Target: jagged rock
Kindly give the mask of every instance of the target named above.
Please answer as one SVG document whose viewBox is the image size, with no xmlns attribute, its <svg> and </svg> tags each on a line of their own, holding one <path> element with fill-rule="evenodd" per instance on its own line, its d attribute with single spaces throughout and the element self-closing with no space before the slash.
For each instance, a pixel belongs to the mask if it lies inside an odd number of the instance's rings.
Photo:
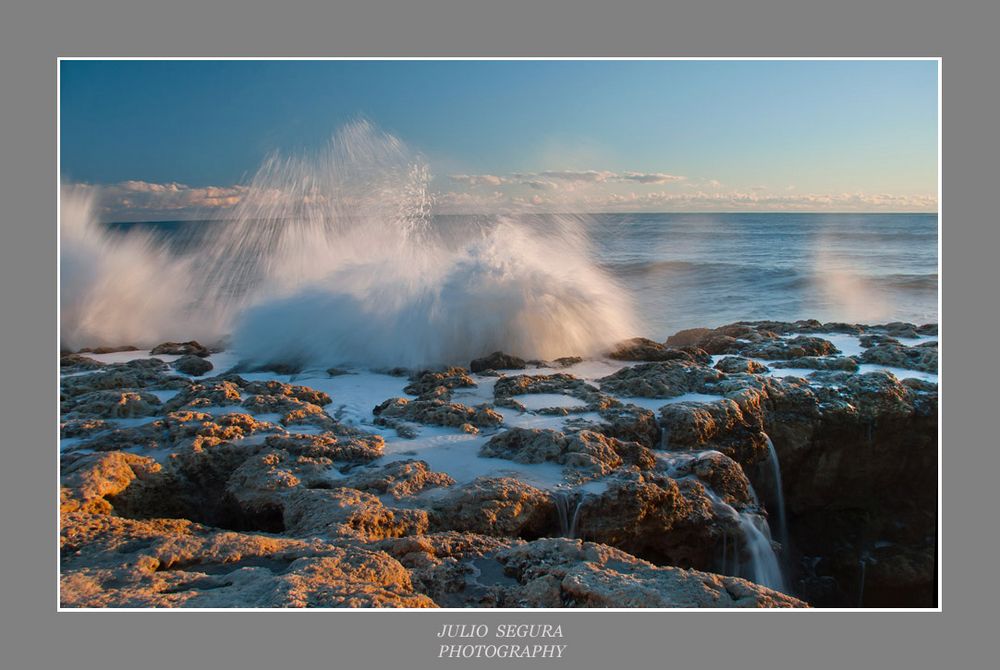
<svg viewBox="0 0 1000 670">
<path fill-rule="evenodd" d="M 88 374 L 65 377 L 61 380 L 61 391 L 63 399 L 103 390 L 167 389 L 185 389 L 191 384 L 189 380 L 169 374 L 169 365 L 158 359 L 137 359 L 126 363 L 110 364 Z"/>
<path fill-rule="evenodd" d="M 555 524 L 556 508 L 549 494 L 511 477 L 481 477 L 468 484 L 451 489 L 431 502 L 430 521 L 432 529 L 467 531 L 488 535 L 519 537 L 539 537 Z"/>
<path fill-rule="evenodd" d="M 862 353 L 858 360 L 862 362 L 934 373 L 938 372 L 938 358 L 937 343 L 929 343 L 911 347 L 896 343 L 890 343 L 886 342 L 872 346 Z"/>
<path fill-rule="evenodd" d="M 554 462 L 566 466 L 567 476 L 572 480 L 580 481 L 588 478 L 604 476 L 625 464 L 635 466 L 641 469 L 651 469 L 655 464 L 655 458 L 650 450 L 635 442 L 625 442 L 586 430 L 567 435 L 554 430 L 515 428 L 494 435 L 480 450 L 480 456 L 502 458 L 522 463 Z"/>
<path fill-rule="evenodd" d="M 164 409 L 169 412 L 184 409 L 195 409 L 207 407 L 239 405 L 242 401 L 241 386 L 236 382 L 223 379 L 215 380 L 208 380 L 190 385 L 187 389 L 180 392 L 165 403 Z"/>
<path fill-rule="evenodd" d="M 732 531 L 733 521 L 730 516 L 716 514 L 714 505 L 701 484 L 691 480 L 678 482 L 663 474 L 648 472 L 628 474 L 612 481 L 606 491 L 598 495 L 584 496 L 576 512 L 578 537 L 616 547 L 640 557 L 666 564 L 704 568 L 710 566 L 717 553 L 716 548 L 725 534 Z"/>
<path fill-rule="evenodd" d="M 709 403 L 696 403 L 684 402 L 665 405 L 660 411 L 660 420 L 664 435 L 664 442 L 671 450 L 715 448 L 742 464 L 749 465 L 763 457 L 766 451 L 766 441 L 763 435 L 763 417 L 760 407 L 761 395 L 749 392 L 742 398 L 744 405 L 732 398 L 725 398 Z"/>
<path fill-rule="evenodd" d="M 82 354 L 87 353 L 97 354 L 97 355 L 121 352 L 138 351 L 138 347 L 131 345 L 122 345 L 120 346 L 100 346 L 93 348 L 81 348 L 78 353 Z"/>
<path fill-rule="evenodd" d="M 73 397 L 61 403 L 63 416 L 72 417 L 105 418 L 135 418 L 155 415 L 161 411 L 162 407 L 161 401 L 155 395 L 137 390 L 101 390 Z"/>
<path fill-rule="evenodd" d="M 137 479 L 149 477 L 160 470 L 160 465 L 150 458 L 123 452 L 112 452 L 100 454 L 89 454 L 70 462 L 63 461 L 61 472 L 62 495 L 61 506 L 62 512 L 82 511 L 105 514 L 111 512 L 111 505 L 106 499 L 118 495 Z"/>
<path fill-rule="evenodd" d="M 504 588 L 504 606 L 543 607 L 808 607 L 806 603 L 743 579 L 672 567 L 658 567 L 619 550 L 599 544 L 563 538 L 550 538 L 517 545 L 498 551 L 496 559 L 517 582 L 516 586 Z"/>
<path fill-rule="evenodd" d="M 690 346 L 698 345 L 701 339 L 713 331 L 709 328 L 693 328 L 679 331 L 667 339 L 666 344 L 673 347 Z"/>
<path fill-rule="evenodd" d="M 674 471 L 674 476 L 683 477 L 691 474 L 706 483 L 724 502 L 735 507 L 750 505 L 754 502 L 751 493 L 751 486 L 740 464 L 720 452 L 709 451 L 701 453 L 679 464 Z"/>
<path fill-rule="evenodd" d="M 375 434 L 361 434 L 337 435 L 331 431 L 319 434 L 292 433 L 267 436 L 265 442 L 269 447 L 284 450 L 294 455 L 315 458 L 326 458 L 332 461 L 366 463 L 381 457 L 384 451 L 384 438 Z"/>
<path fill-rule="evenodd" d="M 720 379 L 723 375 L 718 371 L 685 361 L 663 361 L 665 362 L 646 363 L 624 368 L 598 380 L 602 390 L 628 397 L 670 398 L 692 392 L 706 392 L 708 385 Z"/>
<path fill-rule="evenodd" d="M 487 405 L 470 407 L 457 403 L 452 403 L 437 399 L 429 400 L 408 400 L 404 398 L 390 398 L 373 409 L 376 425 L 383 425 L 396 428 L 398 432 L 401 425 L 405 426 L 405 421 L 425 424 L 460 428 L 466 432 L 475 433 L 481 428 L 489 428 L 499 426 L 503 421 L 503 417 Z"/>
<path fill-rule="evenodd" d="M 685 360 L 691 362 L 704 363 L 708 362 L 709 355 L 702 350 L 693 347 L 677 348 L 659 343 L 645 338 L 638 337 L 618 343 L 608 355 L 611 359 L 630 361 L 652 361 Z"/>
<path fill-rule="evenodd" d="M 793 338 L 768 340 L 746 347 L 742 351 L 743 355 L 748 355 L 758 358 L 773 360 L 784 360 L 800 358 L 810 356 L 827 356 L 841 352 L 829 341 L 818 337 L 808 336 L 798 336 Z"/>
<path fill-rule="evenodd" d="M 779 369 L 790 368 L 803 368 L 814 369 L 822 371 L 840 371 L 853 372 L 857 371 L 859 367 L 858 363 L 854 358 L 837 356 L 833 357 L 805 357 L 795 358 L 785 361 L 778 361 L 771 364 L 773 368 Z"/>
<path fill-rule="evenodd" d="M 106 365 L 92 358 L 77 354 L 71 353 L 69 354 L 63 354 L 60 358 L 60 368 L 63 373 L 87 371 L 99 369 Z"/>
<path fill-rule="evenodd" d="M 416 374 L 409 385 L 404 388 L 404 392 L 416 396 L 421 399 L 439 399 L 446 400 L 450 399 L 451 393 L 455 388 L 472 388 L 477 386 L 475 382 L 466 372 L 465 368 L 454 367 L 441 371 L 423 371 Z"/>
<path fill-rule="evenodd" d="M 524 369 L 527 365 L 523 359 L 498 351 L 481 358 L 474 359 L 470 364 L 470 369 L 473 373 L 477 373 L 488 370 Z"/>
<path fill-rule="evenodd" d="M 342 481 L 344 486 L 391 496 L 398 499 L 413 495 L 430 488 L 447 487 L 454 484 L 455 480 L 445 473 L 431 471 L 425 461 L 412 460 L 394 461 L 376 469 L 357 469 Z"/>
<path fill-rule="evenodd" d="M 71 419 L 60 422 L 60 437 L 64 439 L 69 438 L 86 437 L 111 429 L 113 425 L 103 420 L 95 419 Z"/>
<path fill-rule="evenodd" d="M 316 489 L 302 488 L 287 496 L 284 507 L 284 520 L 286 533 L 297 536 L 314 535 L 351 538 L 366 542 L 381 540 L 386 538 L 420 534 L 426 531 L 428 526 L 428 513 L 421 509 L 395 509 L 384 506 L 377 496 L 351 488 Z"/>
<path fill-rule="evenodd" d="M 629 404 L 599 410 L 600 421 L 577 418 L 566 421 L 564 425 L 569 430 L 589 430 L 627 442 L 636 442 L 649 449 L 656 449 L 660 445 L 661 431 L 654 412 L 636 405 Z"/>
<path fill-rule="evenodd" d="M 740 373 L 749 374 L 760 374 L 768 371 L 768 366 L 753 360 L 740 357 L 727 356 L 716 363 L 714 368 L 728 374 L 736 374 Z"/>
<path fill-rule="evenodd" d="M 211 362 L 197 356 L 191 355 L 185 355 L 173 362 L 173 367 L 180 372 L 194 376 L 201 376 L 212 370 L 214 366 Z"/>
<path fill-rule="evenodd" d="M 175 355 L 182 356 L 191 355 L 201 357 L 207 357 L 212 353 L 209 349 L 195 341 L 181 342 L 166 342 L 158 345 L 150 351 L 150 355 Z"/>
<path fill-rule="evenodd" d="M 255 534 L 220 531 L 185 520 L 138 520 L 76 513 L 62 515 L 61 605 L 65 607 L 435 607 L 431 598 L 414 592 L 407 569 L 384 553 L 349 545 L 340 546 L 318 539 L 302 540 Z"/>
</svg>

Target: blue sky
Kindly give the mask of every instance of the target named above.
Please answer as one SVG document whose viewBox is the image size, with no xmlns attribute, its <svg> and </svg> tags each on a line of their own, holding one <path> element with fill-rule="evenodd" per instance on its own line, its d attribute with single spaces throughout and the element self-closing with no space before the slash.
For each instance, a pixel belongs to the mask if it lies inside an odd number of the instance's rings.
<svg viewBox="0 0 1000 670">
<path fill-rule="evenodd" d="M 270 152 L 294 153 L 320 146 L 343 124 L 362 118 L 400 138 L 429 161 L 442 202 L 459 208 L 506 199 L 541 209 L 596 211 L 726 211 L 730 210 L 885 211 L 935 211 L 937 204 L 937 62 L 929 61 L 64 61 L 61 65 L 61 162 L 64 181 L 101 187 L 102 217 L 130 219 L 221 215 L 239 196 L 239 187 Z"/>
</svg>

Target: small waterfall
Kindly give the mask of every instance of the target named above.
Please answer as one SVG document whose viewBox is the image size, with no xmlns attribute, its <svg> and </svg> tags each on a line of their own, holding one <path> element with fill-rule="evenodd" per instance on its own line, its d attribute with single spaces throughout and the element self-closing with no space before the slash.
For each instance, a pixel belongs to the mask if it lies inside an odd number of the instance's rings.
<svg viewBox="0 0 1000 670">
<path fill-rule="evenodd" d="M 768 465 L 770 472 L 770 480 L 773 485 L 773 501 L 777 525 L 777 541 L 784 546 L 788 543 L 788 535 L 780 465 L 776 450 L 770 437 L 765 432 L 764 435 L 768 449 Z"/>
<path fill-rule="evenodd" d="M 744 576 L 754 582 L 779 591 L 785 591 L 786 587 L 780 565 L 772 544 L 770 531 L 766 521 L 759 515 L 747 513 L 741 513 L 740 518 L 740 526 L 748 558 L 744 566 Z"/>
<path fill-rule="evenodd" d="M 564 490 L 555 490 L 553 493 L 553 499 L 556 507 L 559 523 L 559 536 L 572 539 L 577 537 L 580 511 L 587 496 L 583 495 L 573 504 L 573 494 Z M 572 506 L 572 514 L 569 512 Z"/>
<path fill-rule="evenodd" d="M 556 507 L 559 524 L 559 537 L 570 537 L 570 525 L 568 508 L 570 503 L 568 493 L 561 490 L 555 490 L 553 493 L 553 499 Z"/>
<path fill-rule="evenodd" d="M 736 524 L 739 532 L 732 536 L 728 533 L 724 534 L 722 540 L 721 573 L 742 577 L 761 585 L 780 591 L 785 592 L 786 586 L 780 563 L 774 549 L 768 524 L 764 517 L 751 511 L 739 512 L 730 505 L 722 501 L 712 492 L 705 490 L 715 502 L 717 512 L 722 516 L 729 516 Z"/>
</svg>

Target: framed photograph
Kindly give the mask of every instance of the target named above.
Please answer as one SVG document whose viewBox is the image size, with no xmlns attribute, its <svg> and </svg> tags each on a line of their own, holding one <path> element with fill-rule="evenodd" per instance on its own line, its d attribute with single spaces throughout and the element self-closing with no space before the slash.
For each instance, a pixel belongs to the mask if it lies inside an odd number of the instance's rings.
<svg viewBox="0 0 1000 670">
<path fill-rule="evenodd" d="M 148 59 L 64 58 L 59 62 L 60 609 L 236 609 L 335 608 L 625 610 L 787 608 L 937 610 L 940 604 L 939 428 L 940 60 L 936 58 L 828 59 Z M 561 658 L 566 646 L 560 625 L 448 624 L 438 630 L 440 658 Z"/>
</svg>

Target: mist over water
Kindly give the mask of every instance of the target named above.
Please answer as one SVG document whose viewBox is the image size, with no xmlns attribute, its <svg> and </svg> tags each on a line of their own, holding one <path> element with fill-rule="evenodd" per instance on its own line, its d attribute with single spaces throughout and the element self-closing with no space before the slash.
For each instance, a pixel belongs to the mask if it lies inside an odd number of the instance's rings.
<svg viewBox="0 0 1000 670">
<path fill-rule="evenodd" d="M 146 346 L 166 339 L 231 338 L 233 350 L 250 361 L 326 365 L 348 363 L 382 366 L 460 363 L 501 348 L 529 358 L 595 354 L 640 330 L 627 291 L 594 262 L 585 220 L 571 216 L 534 216 L 513 212 L 464 217 L 434 217 L 429 167 L 395 138 L 360 122 L 342 129 L 324 150 L 308 156 L 268 158 L 253 178 L 230 223 L 217 225 L 184 255 L 171 254 L 165 243 L 145 233 L 114 238 L 95 224 L 83 202 L 68 226 L 64 194 L 63 255 L 63 346 L 127 342 Z"/>
</svg>

